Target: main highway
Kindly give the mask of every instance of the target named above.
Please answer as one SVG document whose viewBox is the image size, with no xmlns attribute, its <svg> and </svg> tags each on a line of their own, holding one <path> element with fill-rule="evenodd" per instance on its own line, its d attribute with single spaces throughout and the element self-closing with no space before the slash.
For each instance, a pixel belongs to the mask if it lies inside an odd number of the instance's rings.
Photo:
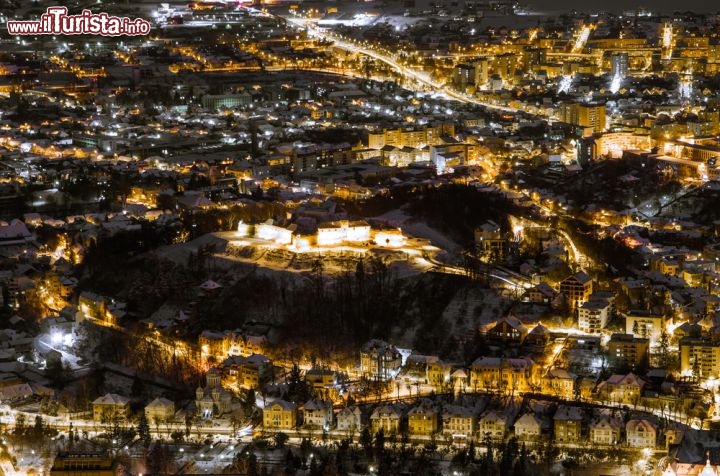
<svg viewBox="0 0 720 476">
<path fill-rule="evenodd" d="M 546 119 L 534 113 L 530 113 L 521 108 L 500 105 L 489 103 L 456 91 L 432 79 L 427 73 L 410 68 L 400 63 L 391 55 L 353 41 L 349 41 L 334 34 L 317 27 L 310 19 L 293 16 L 282 16 L 272 15 L 284 20 L 290 25 L 307 32 L 309 36 L 326 41 L 332 42 L 334 47 L 354 53 L 364 55 L 386 64 L 393 68 L 405 79 L 414 82 L 423 88 L 441 95 L 449 99 L 468 104 L 474 104 L 492 110 L 513 114 L 518 113 L 531 114 L 539 118 Z"/>
</svg>

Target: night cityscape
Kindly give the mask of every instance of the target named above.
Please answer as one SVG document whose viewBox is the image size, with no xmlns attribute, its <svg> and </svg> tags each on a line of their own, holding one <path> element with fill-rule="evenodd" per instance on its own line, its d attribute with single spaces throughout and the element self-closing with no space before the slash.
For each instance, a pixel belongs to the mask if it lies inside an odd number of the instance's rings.
<svg viewBox="0 0 720 476">
<path fill-rule="evenodd" d="M 153 475 L 342 476 L 720 476 L 720 7 L 705 0 L 583 3 L 569 0 L 137 0 L 0 0 L 0 476 L 146 476 Z"/>
</svg>

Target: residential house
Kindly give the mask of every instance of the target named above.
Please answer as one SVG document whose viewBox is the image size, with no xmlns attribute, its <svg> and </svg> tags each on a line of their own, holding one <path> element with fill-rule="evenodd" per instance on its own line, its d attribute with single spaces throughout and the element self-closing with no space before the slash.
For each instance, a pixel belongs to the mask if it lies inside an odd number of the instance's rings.
<svg viewBox="0 0 720 476">
<path fill-rule="evenodd" d="M 198 339 L 198 343 L 203 360 L 207 360 L 210 356 L 217 359 L 222 359 L 227 355 L 224 348 L 225 338 L 225 334 L 220 332 L 205 330 L 200 335 Z"/>
<path fill-rule="evenodd" d="M 577 377 L 573 374 L 564 369 L 551 369 L 542 377 L 540 382 L 542 393 L 566 399 L 573 399 L 575 396 L 575 390 Z"/>
<path fill-rule="evenodd" d="M 478 437 L 481 441 L 487 436 L 496 441 L 502 441 L 507 430 L 506 417 L 500 411 L 494 410 L 488 410 L 480 416 L 478 423 Z"/>
<path fill-rule="evenodd" d="M 439 412 L 428 402 L 424 402 L 419 405 L 411 409 L 408 413 L 408 431 L 410 435 L 431 436 L 439 431 Z"/>
<path fill-rule="evenodd" d="M 427 382 L 431 385 L 438 391 L 443 391 L 450 386 L 450 376 L 451 366 L 439 359 L 428 362 L 426 371 L 427 377 Z"/>
<path fill-rule="evenodd" d="M 663 274 L 673 276 L 677 276 L 680 269 L 680 264 L 678 260 L 667 257 L 661 257 L 652 263 L 657 270 L 658 271 Z"/>
<path fill-rule="evenodd" d="M 671 463 L 668 467 L 672 472 L 663 473 L 663 476 L 717 476 L 716 470 L 720 463 L 720 434 L 719 430 L 695 429 L 688 428 L 684 430 L 677 429 L 678 435 L 674 438 L 675 446 L 670 448 L 668 456 Z"/>
<path fill-rule="evenodd" d="M 327 369 L 313 368 L 305 372 L 305 379 L 308 384 L 316 395 L 323 395 L 329 398 L 334 398 L 337 393 L 336 389 L 337 379 L 337 372 Z"/>
<path fill-rule="evenodd" d="M 473 409 L 456 405 L 449 405 L 444 408 L 442 416 L 442 430 L 444 435 L 454 439 L 467 440 L 472 438 L 476 429 L 476 415 Z"/>
<path fill-rule="evenodd" d="M 333 410 L 331 401 L 319 399 L 311 399 L 303 405 L 303 423 L 305 427 L 312 428 L 318 428 L 329 429 L 333 424 Z"/>
<path fill-rule="evenodd" d="M 626 434 L 628 446 L 638 448 L 654 448 L 656 444 L 656 428 L 654 424 L 644 419 L 631 419 L 626 424 Z"/>
<path fill-rule="evenodd" d="M 576 443 L 580 441 L 582 428 L 583 417 L 583 413 L 580 407 L 562 405 L 561 403 L 558 407 L 553 418 L 554 424 L 554 440 L 559 443 Z"/>
<path fill-rule="evenodd" d="M 607 401 L 631 405 L 635 405 L 640 397 L 646 382 L 633 373 L 630 373 L 626 375 L 614 374 L 605 381 L 600 383 L 598 387 L 598 393 L 601 398 Z"/>
<path fill-rule="evenodd" d="M 534 346 L 543 347 L 548 343 L 550 336 L 550 330 L 539 322 L 535 327 L 532 328 L 526 336 L 523 344 L 527 346 Z"/>
<path fill-rule="evenodd" d="M 256 389 L 260 388 L 262 382 L 266 380 L 272 371 L 272 363 L 268 357 L 260 354 L 251 354 L 245 358 L 239 370 L 237 383 L 239 387 L 247 389 Z"/>
<path fill-rule="evenodd" d="M 488 337 L 496 341 L 511 343 L 520 343 L 524 339 L 528 332 L 527 328 L 514 316 L 508 316 L 501 319 L 491 328 L 487 332 Z"/>
<path fill-rule="evenodd" d="M 524 300 L 535 303 L 544 304 L 550 304 L 557 297 L 557 292 L 548 284 L 543 282 L 527 290 L 523 296 Z"/>
<path fill-rule="evenodd" d="M 400 369 L 402 364 L 402 357 L 398 350 L 392 345 L 381 340 L 373 339 L 362 346 L 361 353 L 361 371 L 365 377 L 377 380 L 386 380 L 396 376 Z"/>
<path fill-rule="evenodd" d="M 258 389 L 263 381 L 267 379 L 272 369 L 272 364 L 269 358 L 263 355 L 257 354 L 253 354 L 249 356 L 233 355 L 225 359 L 219 366 L 225 375 L 229 377 L 230 381 L 235 383 L 238 388 L 249 389 Z"/>
<path fill-rule="evenodd" d="M 111 393 L 107 393 L 93 401 L 93 418 L 95 422 L 99 422 L 106 423 L 114 421 L 123 421 L 128 418 L 130 410 L 130 399 L 126 397 Z"/>
<path fill-rule="evenodd" d="M 76 318 L 77 322 L 81 322 L 86 319 L 108 326 L 117 326 L 125 315 L 125 304 L 88 291 L 85 291 L 80 294 L 78 304 L 78 312 Z"/>
<path fill-rule="evenodd" d="M 337 430 L 344 431 L 350 433 L 359 432 L 362 428 L 362 413 L 359 407 L 355 406 L 343 408 L 336 416 L 336 426 Z"/>
<path fill-rule="evenodd" d="M 471 388 L 479 390 L 504 391 L 510 393 L 520 393 L 530 391 L 532 387 L 534 379 L 534 362 L 529 358 L 511 358 L 481 357 L 474 361 L 471 367 Z"/>
<path fill-rule="evenodd" d="M 218 332 L 205 330 L 199 336 L 198 342 L 203 358 L 214 357 L 218 360 L 222 360 L 228 356 L 248 356 L 254 354 L 263 354 L 267 349 L 267 338 L 263 336 L 246 334 L 233 331 Z"/>
<path fill-rule="evenodd" d="M 371 422 L 372 433 L 376 434 L 381 428 L 385 435 L 395 434 L 399 433 L 402 417 L 402 412 L 399 407 L 387 404 L 383 404 L 375 408 L 370 418 Z"/>
<path fill-rule="evenodd" d="M 531 412 L 529 412 L 522 415 L 515 423 L 513 427 L 515 436 L 521 440 L 537 441 L 541 438 L 543 423 L 540 417 Z"/>
<path fill-rule="evenodd" d="M 450 380 L 450 373 L 451 367 L 436 356 L 415 354 L 411 354 L 406 360 L 403 370 L 403 375 L 406 382 L 411 383 L 420 383 L 433 385 L 436 389 L 441 390 Z"/>
<path fill-rule="evenodd" d="M 297 424 L 297 406 L 293 403 L 282 400 L 278 400 L 266 406 L 263 410 L 263 426 L 265 429 L 280 430 L 290 430 L 296 428 Z"/>
<path fill-rule="evenodd" d="M 58 284 L 58 292 L 61 297 L 65 299 L 69 298 L 73 294 L 79 283 L 77 278 L 72 277 L 60 276 Z"/>
<path fill-rule="evenodd" d="M 235 332 L 226 332 L 223 342 L 223 347 L 227 355 L 240 355 L 249 356 L 255 354 L 264 354 L 267 350 L 268 345 L 266 336 L 239 333 Z"/>
<path fill-rule="evenodd" d="M 156 398 L 146 406 L 144 410 L 147 421 L 151 424 L 157 424 L 161 422 L 169 422 L 173 420 L 175 413 L 175 403 L 168 399 L 161 397 Z"/>
<path fill-rule="evenodd" d="M 498 262 L 504 260 L 506 255 L 507 241 L 499 225 L 492 221 L 488 221 L 475 229 L 474 234 L 477 255 L 487 262 Z"/>
<path fill-rule="evenodd" d="M 9 402 L 27 399 L 28 398 L 36 393 L 32 386 L 28 383 L 23 381 L 17 376 L 14 374 L 0 374 L 0 399 L 5 402 Z"/>
<path fill-rule="evenodd" d="M 594 445 L 615 445 L 619 443 L 621 434 L 622 423 L 618 418 L 614 418 L 609 415 L 601 415 L 591 423 L 589 432 L 590 442 Z"/>
</svg>

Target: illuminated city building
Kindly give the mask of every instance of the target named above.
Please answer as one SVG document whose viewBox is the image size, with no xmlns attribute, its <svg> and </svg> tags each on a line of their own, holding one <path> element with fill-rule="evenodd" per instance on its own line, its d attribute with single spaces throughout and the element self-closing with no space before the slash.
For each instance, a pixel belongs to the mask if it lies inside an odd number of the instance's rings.
<svg viewBox="0 0 720 476">
<path fill-rule="evenodd" d="M 347 165 L 356 162 L 356 153 L 349 144 L 324 144 L 320 145 L 311 145 L 294 148 L 291 155 L 292 170 L 296 173 L 311 171 L 338 165 Z"/>
<path fill-rule="evenodd" d="M 720 343 L 700 338 L 690 337 L 684 337 L 680 339 L 679 347 L 680 351 L 680 370 L 683 375 L 692 375 L 698 378 L 716 378 L 720 377 Z"/>
<path fill-rule="evenodd" d="M 92 402 L 94 421 L 104 423 L 124 420 L 130 415 L 130 399 L 126 397 L 110 393 L 108 393 L 103 396 L 99 397 Z"/>
<path fill-rule="evenodd" d="M 282 400 L 278 400 L 267 405 L 263 410 L 263 428 L 269 430 L 290 430 L 297 427 L 297 406 L 293 403 Z"/>
<path fill-rule="evenodd" d="M 591 443 L 595 445 L 614 445 L 619 443 L 621 434 L 622 422 L 618 419 L 607 415 L 603 415 L 589 425 L 589 435 Z"/>
<path fill-rule="evenodd" d="M 146 418 L 150 425 L 162 422 L 169 422 L 173 420 L 175 413 L 175 403 L 168 399 L 162 397 L 158 397 L 145 406 L 144 410 Z"/>
<path fill-rule="evenodd" d="M 596 299 L 590 299 L 578 307 L 578 327 L 581 331 L 589 333 L 600 333 L 606 326 L 613 308 L 612 303 L 606 300 Z"/>
<path fill-rule="evenodd" d="M 267 337 L 232 331 L 227 331 L 221 332 L 204 330 L 199 336 L 198 342 L 203 358 L 213 357 L 218 361 L 222 361 L 228 356 L 249 356 L 255 354 L 264 354 L 267 350 Z"/>
<path fill-rule="evenodd" d="M 445 436 L 455 440 L 466 441 L 474 437 L 476 429 L 476 415 L 472 409 L 466 407 L 455 405 L 445 405 L 442 416 L 442 431 Z"/>
<path fill-rule="evenodd" d="M 474 361 L 471 367 L 470 382 L 471 389 L 478 390 L 503 391 L 509 393 L 520 393 L 529 391 L 533 385 L 535 366 L 533 361 L 529 358 L 510 358 L 480 357 Z"/>
<path fill-rule="evenodd" d="M 88 291 L 83 291 L 80 295 L 78 303 L 78 313 L 76 318 L 79 323 L 86 319 L 102 324 L 110 326 L 117 326 L 124 315 L 125 317 L 125 304 Z"/>
<path fill-rule="evenodd" d="M 588 301 L 593 291 L 593 281 L 585 272 L 579 272 L 562 280 L 559 285 L 559 293 L 564 295 L 570 308 L 574 310 L 587 301 Z"/>
<path fill-rule="evenodd" d="M 68 451 L 59 453 L 55 458 L 51 468 L 49 474 L 53 476 L 75 476 L 79 475 L 88 476 L 116 476 L 118 472 L 118 464 L 107 454 L 86 452 Z"/>
<path fill-rule="evenodd" d="M 575 390 L 577 377 L 573 374 L 564 369 L 550 369 L 540 380 L 540 384 L 542 393 L 555 396 L 569 400 L 574 398 L 576 393 Z"/>
<path fill-rule="evenodd" d="M 336 429 L 339 431 L 344 431 L 352 434 L 360 431 L 363 426 L 362 412 L 358 406 L 351 406 L 341 409 L 336 416 Z"/>
<path fill-rule="evenodd" d="M 402 356 L 395 347 L 381 340 L 374 339 L 364 344 L 360 354 L 361 366 L 361 372 L 367 377 L 378 380 L 385 380 L 395 377 L 399 371 L 402 365 Z"/>
<path fill-rule="evenodd" d="M 464 92 L 468 86 L 475 86 L 475 65 L 462 63 L 455 66 L 453 72 L 453 86 L 457 89 Z"/>
<path fill-rule="evenodd" d="M 646 382 L 633 373 L 630 373 L 626 375 L 615 374 L 599 384 L 597 392 L 603 399 L 612 402 L 633 405 L 637 403 L 641 395 Z"/>
<path fill-rule="evenodd" d="M 370 417 L 371 423 L 372 433 L 375 434 L 382 429 L 386 436 L 399 433 L 403 414 L 401 410 L 394 405 L 384 404 L 376 407 Z"/>
<path fill-rule="evenodd" d="M 532 412 L 528 412 L 523 414 L 513 425 L 515 437 L 522 441 L 535 441 L 539 440 L 542 434 L 545 424 L 541 418 Z"/>
<path fill-rule="evenodd" d="M 624 132 L 606 132 L 594 139 L 597 156 L 601 157 L 622 158 L 624 150 L 650 150 L 652 142 L 649 134 L 633 132 Z"/>
<path fill-rule="evenodd" d="M 318 246 L 323 246 L 336 245 L 345 242 L 365 242 L 370 240 L 370 236 L 371 226 L 366 222 L 361 220 L 352 222 L 344 220 L 335 222 L 327 222 L 319 225 L 317 232 L 317 242 Z"/>
<path fill-rule="evenodd" d="M 483 413 L 478 420 L 478 434 L 481 440 L 487 435 L 494 441 L 502 441 L 506 431 L 506 418 L 501 411 L 491 409 Z"/>
<path fill-rule="evenodd" d="M 272 364 L 269 358 L 260 354 L 251 354 L 250 356 L 232 355 L 221 362 L 219 366 L 222 370 L 224 375 L 230 378 L 238 388 L 249 389 L 258 389 L 265 380 L 269 377 L 272 370 Z"/>
<path fill-rule="evenodd" d="M 213 95 L 209 94 L 203 95 L 201 102 L 203 107 L 210 110 L 229 109 L 249 105 L 252 101 L 252 95 L 246 92 L 236 94 Z"/>
<path fill-rule="evenodd" d="M 529 330 L 524 326 L 520 320 L 512 316 L 506 316 L 498 321 L 494 326 L 487 331 L 487 336 L 492 340 L 510 343 L 511 342 L 519 343 L 523 341 Z"/>
<path fill-rule="evenodd" d="M 582 103 L 575 102 L 571 103 L 564 103 L 560 105 L 558 117 L 560 121 L 571 124 L 583 127 L 588 131 L 585 135 L 604 132 L 606 127 L 606 109 L 604 104 Z"/>
<path fill-rule="evenodd" d="M 494 262 L 502 261 L 506 255 L 507 241 L 499 225 L 493 221 L 489 221 L 474 230 L 474 235 L 477 254 L 487 261 Z"/>
<path fill-rule="evenodd" d="M 198 414 L 202 418 L 207 419 L 219 416 L 229 412 L 232 398 L 231 394 L 222 388 L 221 382 L 222 374 L 220 370 L 213 367 L 207 372 L 206 377 L 207 385 L 204 387 L 199 386 L 196 390 L 196 395 L 195 402 Z"/>
<path fill-rule="evenodd" d="M 644 419 L 631 419 L 626 424 L 626 433 L 628 446 L 636 448 L 654 448 L 656 444 L 657 432 L 655 425 L 649 421 Z"/>
<path fill-rule="evenodd" d="M 407 357 L 401 376 L 404 379 L 409 383 L 417 382 L 434 386 L 440 391 L 450 380 L 450 374 L 451 366 L 440 359 L 436 356 L 422 355 L 413 353 Z"/>
<path fill-rule="evenodd" d="M 662 333 L 665 329 L 667 320 L 665 316 L 642 310 L 630 310 L 624 313 L 625 321 L 625 333 L 638 337 L 648 339 L 651 345 L 655 345 L 660 340 Z"/>
<path fill-rule="evenodd" d="M 582 410 L 578 407 L 570 406 L 562 404 L 558 406 L 553 418 L 554 426 L 554 441 L 560 443 L 575 443 L 579 441 L 581 437 L 581 432 L 583 420 Z"/>
<path fill-rule="evenodd" d="M 315 398 L 308 401 L 302 406 L 303 421 L 303 425 L 309 428 L 328 429 L 334 425 L 332 401 Z"/>
<path fill-rule="evenodd" d="M 646 367 L 648 363 L 649 340 L 646 338 L 635 337 L 631 334 L 627 334 L 613 333 L 608 344 L 608 362 L 611 366 L 618 367 L 622 366 L 641 367 Z"/>
<path fill-rule="evenodd" d="M 336 389 L 338 374 L 334 371 L 329 369 L 313 368 L 305 372 L 305 380 L 311 387 L 315 393 L 321 395 L 325 392 L 329 392 L 331 395 L 335 393 Z"/>
<path fill-rule="evenodd" d="M 439 431 L 439 415 L 437 410 L 430 405 L 425 405 L 421 403 L 421 404 L 410 409 L 407 416 L 408 420 L 408 430 L 409 434 L 414 435 L 431 436 Z"/>
<path fill-rule="evenodd" d="M 455 134 L 455 127 L 454 123 L 448 122 L 445 122 L 418 128 L 383 129 L 381 132 L 368 132 L 368 148 L 378 150 L 388 146 L 392 146 L 396 148 L 402 148 L 407 147 L 415 149 L 421 148 L 427 145 L 437 145 L 442 143 L 442 137 L 453 137 Z"/>
</svg>

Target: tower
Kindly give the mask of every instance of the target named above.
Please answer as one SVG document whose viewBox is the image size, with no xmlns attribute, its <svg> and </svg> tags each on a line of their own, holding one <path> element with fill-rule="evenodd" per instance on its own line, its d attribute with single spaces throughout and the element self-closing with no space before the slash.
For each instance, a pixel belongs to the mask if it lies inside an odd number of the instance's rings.
<svg viewBox="0 0 720 476">
<path fill-rule="evenodd" d="M 614 53 L 611 57 L 611 75 L 613 78 L 616 77 L 624 78 L 628 76 L 629 61 L 627 52 L 620 52 Z"/>
</svg>

